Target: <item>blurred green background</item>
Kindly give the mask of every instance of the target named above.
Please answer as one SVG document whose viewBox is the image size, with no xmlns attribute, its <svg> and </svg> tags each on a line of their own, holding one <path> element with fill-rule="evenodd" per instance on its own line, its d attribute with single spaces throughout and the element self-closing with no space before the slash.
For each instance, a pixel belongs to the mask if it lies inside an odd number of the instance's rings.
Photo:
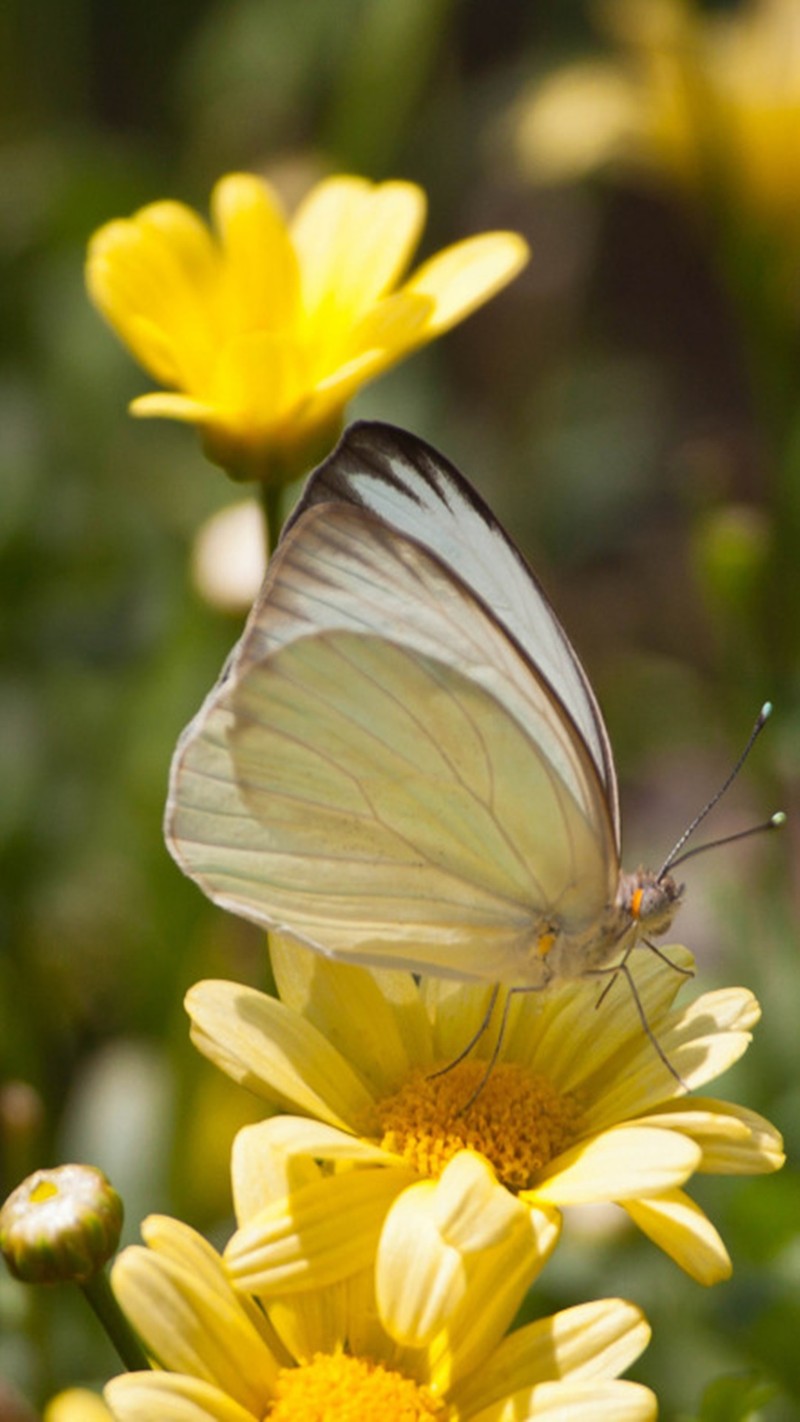
<svg viewBox="0 0 800 1422">
<path fill-rule="evenodd" d="M 243 495 L 203 459 L 191 428 L 128 419 L 127 400 L 151 386 L 85 300 L 81 270 L 87 237 L 98 224 L 166 195 L 202 209 L 219 174 L 244 167 L 267 174 L 292 202 L 324 172 L 416 179 L 430 194 L 424 255 L 473 231 L 513 226 L 530 240 L 534 258 L 521 279 L 451 335 L 361 394 L 348 413 L 406 424 L 457 461 L 529 554 L 587 667 L 606 712 L 622 783 L 627 864 L 657 863 L 730 767 L 764 698 L 775 701 L 775 718 L 712 824 L 718 835 L 787 809 L 789 829 L 692 862 L 678 931 L 699 958 L 699 988 L 741 981 L 758 993 L 765 1013 L 753 1047 L 719 1092 L 766 1113 L 786 1134 L 790 1165 L 774 1179 L 704 1181 L 696 1193 L 722 1231 L 735 1262 L 734 1280 L 706 1293 L 633 1232 L 610 1236 L 571 1228 L 531 1301 L 536 1312 L 615 1292 L 643 1305 L 655 1336 L 635 1374 L 658 1390 L 664 1419 L 800 1418 L 800 1117 L 796 863 L 800 696 L 800 0 L 702 7 L 676 31 L 677 5 L 530 4 L 513 0 L 115 0 L 9 0 L 0 14 L 0 509 L 2 664 L 0 687 L 0 1136 L 4 1194 L 35 1166 L 80 1158 L 103 1166 L 127 1201 L 127 1240 L 148 1210 L 173 1210 L 221 1240 L 228 1220 L 228 1146 L 237 1127 L 260 1112 L 192 1051 L 180 999 L 191 982 L 210 974 L 265 981 L 264 945 L 257 931 L 214 910 L 172 865 L 160 837 L 166 775 L 176 737 L 207 692 L 242 622 L 205 603 L 189 577 L 193 539 L 208 515 Z M 36 1411 L 59 1386 L 104 1380 L 116 1363 L 80 1300 L 64 1291 L 30 1291 L 0 1278 L 0 1378 Z M 583 85 L 574 110 L 536 117 L 540 94 L 565 65 L 584 59 L 625 68 L 642 124 L 603 144 L 607 91 Z M 729 18 L 754 24 L 743 83 L 702 27 Z M 672 113 L 687 73 L 693 82 L 688 128 Z"/>
</svg>

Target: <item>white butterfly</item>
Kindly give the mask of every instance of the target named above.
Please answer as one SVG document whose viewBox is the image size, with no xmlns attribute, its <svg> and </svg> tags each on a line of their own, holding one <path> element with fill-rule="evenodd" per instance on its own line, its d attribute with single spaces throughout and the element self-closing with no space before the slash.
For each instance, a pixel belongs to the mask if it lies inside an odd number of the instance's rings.
<svg viewBox="0 0 800 1422">
<path fill-rule="evenodd" d="M 596 699 L 575 653 L 532 572 L 480 497 L 454 467 L 417 437 L 382 423 L 352 425 L 330 458 L 313 474 L 279 544 L 245 630 L 215 688 L 181 738 L 173 763 L 166 821 L 167 842 L 182 869 L 219 905 L 344 961 L 537 988 L 621 964 L 640 935 L 667 929 L 683 892 L 668 873 L 620 873 L 618 793 L 611 749 Z"/>
</svg>

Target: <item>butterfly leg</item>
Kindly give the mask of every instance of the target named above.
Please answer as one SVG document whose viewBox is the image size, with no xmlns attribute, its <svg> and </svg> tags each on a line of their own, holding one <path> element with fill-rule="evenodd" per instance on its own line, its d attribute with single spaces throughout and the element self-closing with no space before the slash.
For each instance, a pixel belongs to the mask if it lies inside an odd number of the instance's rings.
<svg viewBox="0 0 800 1422">
<path fill-rule="evenodd" d="M 470 1038 L 462 1050 L 445 1066 L 430 1074 L 429 1080 L 444 1075 L 465 1060 L 478 1042 L 488 1029 L 500 993 L 500 984 L 496 983 L 492 988 L 484 1015 L 477 1029 Z M 506 1013 L 505 1007 L 501 1027 L 504 1026 Z M 493 1061 L 496 1060 L 496 1050 L 493 1056 Z"/>
<path fill-rule="evenodd" d="M 608 977 L 609 981 L 605 986 L 596 1005 L 598 1007 L 612 987 L 618 975 L 622 975 L 626 980 L 643 1029 L 660 1059 L 672 1076 L 685 1091 L 691 1089 L 673 1066 L 652 1029 L 648 1020 L 636 986 L 635 980 L 628 965 L 628 959 L 634 945 L 630 946 L 626 951 L 621 961 L 617 965 L 587 971 L 586 977 Z"/>
</svg>

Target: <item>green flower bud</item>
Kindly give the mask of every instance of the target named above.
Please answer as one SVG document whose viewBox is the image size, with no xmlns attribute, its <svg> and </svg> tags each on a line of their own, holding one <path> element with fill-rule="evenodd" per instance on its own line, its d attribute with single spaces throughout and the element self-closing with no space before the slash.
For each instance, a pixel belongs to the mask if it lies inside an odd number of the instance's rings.
<svg viewBox="0 0 800 1422">
<path fill-rule="evenodd" d="M 101 1171 L 93 1167 L 73 1164 L 35 1171 L 7 1199 L 0 1213 L 0 1248 L 13 1275 L 22 1281 L 31 1283 L 84 1282 L 96 1274 L 116 1251 L 123 1221 L 123 1202 Z"/>
</svg>

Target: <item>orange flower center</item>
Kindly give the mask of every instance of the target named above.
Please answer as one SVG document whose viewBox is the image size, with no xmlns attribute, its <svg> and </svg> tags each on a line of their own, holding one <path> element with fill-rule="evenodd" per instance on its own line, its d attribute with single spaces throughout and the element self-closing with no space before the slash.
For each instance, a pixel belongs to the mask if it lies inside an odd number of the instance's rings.
<svg viewBox="0 0 800 1422">
<path fill-rule="evenodd" d="M 364 1359 L 343 1354 L 331 1355 L 319 1354 L 309 1363 L 298 1367 L 282 1369 L 277 1376 L 275 1400 L 265 1415 L 264 1422 L 446 1422 L 448 1410 L 445 1404 L 435 1399 L 428 1389 L 399 1373 Z"/>
<path fill-rule="evenodd" d="M 476 1060 L 462 1062 L 438 1075 L 416 1068 L 398 1092 L 378 1104 L 383 1147 L 403 1156 L 422 1176 L 438 1177 L 449 1160 L 464 1148 L 478 1151 L 491 1163 L 500 1181 L 513 1191 L 529 1188 L 542 1168 L 574 1140 L 580 1107 L 574 1097 L 559 1093 L 545 1077 L 533 1073 L 519 1063 L 497 1063 L 485 1081 L 486 1063 Z"/>
</svg>

